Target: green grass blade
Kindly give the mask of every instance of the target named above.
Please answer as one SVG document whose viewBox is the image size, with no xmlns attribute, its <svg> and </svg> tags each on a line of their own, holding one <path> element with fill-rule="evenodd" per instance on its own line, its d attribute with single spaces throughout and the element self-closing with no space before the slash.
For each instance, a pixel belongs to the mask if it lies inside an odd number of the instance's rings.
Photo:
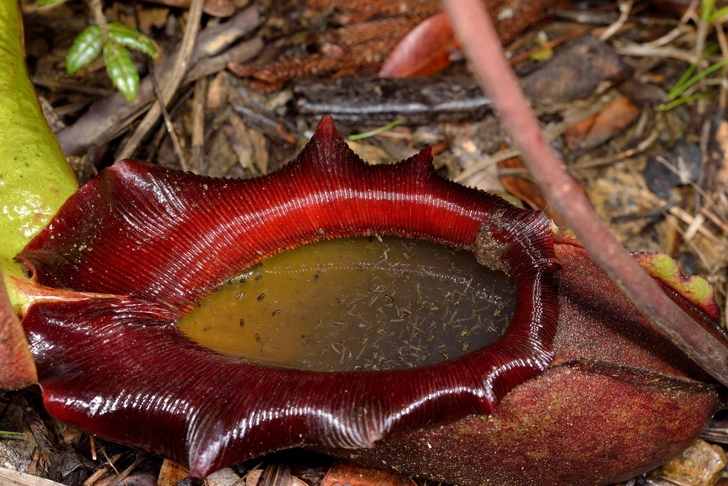
<svg viewBox="0 0 728 486">
<path fill-rule="evenodd" d="M 405 121 L 406 119 L 405 117 L 401 117 L 385 125 L 377 128 L 370 131 L 359 134 L 350 135 L 347 139 L 351 141 L 355 141 L 371 137 L 377 135 L 381 133 L 389 130 L 397 126 Z"/>
<path fill-rule="evenodd" d="M 703 71 L 694 76 L 684 83 L 680 92 L 668 97 L 671 101 L 676 99 L 683 92 L 705 77 L 728 64 L 728 58 L 721 61 L 710 66 Z"/>
<path fill-rule="evenodd" d="M 706 57 L 716 51 L 719 47 L 717 44 L 708 48 L 703 52 L 698 61 L 690 66 L 683 75 L 673 88 L 668 94 L 668 99 L 672 100 L 676 98 L 681 94 L 687 89 L 684 85 L 690 80 L 693 74 L 697 68 L 699 63 Z"/>
</svg>

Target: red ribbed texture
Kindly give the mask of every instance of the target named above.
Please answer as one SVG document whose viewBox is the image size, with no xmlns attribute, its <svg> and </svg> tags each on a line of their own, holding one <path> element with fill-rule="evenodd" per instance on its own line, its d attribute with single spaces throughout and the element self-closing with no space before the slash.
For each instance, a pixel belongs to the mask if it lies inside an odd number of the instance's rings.
<svg viewBox="0 0 728 486">
<path fill-rule="evenodd" d="M 176 460 L 200 478 L 221 467 L 274 450 L 301 445 L 366 448 L 391 433 L 455 420 L 472 413 L 494 413 L 499 400 L 513 387 L 544 370 L 552 358 L 551 346 L 559 311 L 552 276 L 557 267 L 550 228 L 542 213 L 518 209 L 496 197 L 457 185 L 435 175 L 428 148 L 405 162 L 387 166 L 366 166 L 335 132 L 331 118 L 324 118 L 310 143 L 293 163 L 271 176 L 246 181 L 204 178 L 133 161 L 124 161 L 103 172 L 71 198 L 50 224 L 20 255 L 40 284 L 57 288 L 113 295 L 33 304 L 22 320 L 37 363 L 46 407 L 58 419 L 102 436 Z M 478 233 L 489 233 L 502 263 L 517 283 L 517 310 L 508 331 L 495 343 L 461 358 L 426 368 L 370 373 L 318 373 L 242 364 L 192 343 L 172 325 L 199 299 L 250 265 L 274 253 L 322 238 L 377 234 L 411 237 L 476 250 Z"/>
</svg>

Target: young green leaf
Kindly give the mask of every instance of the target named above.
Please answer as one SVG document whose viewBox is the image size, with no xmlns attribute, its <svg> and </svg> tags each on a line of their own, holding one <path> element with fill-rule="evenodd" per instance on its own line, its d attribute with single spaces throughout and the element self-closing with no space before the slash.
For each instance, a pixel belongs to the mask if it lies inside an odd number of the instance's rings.
<svg viewBox="0 0 728 486">
<path fill-rule="evenodd" d="M 719 20 L 722 19 L 728 15 L 728 7 L 723 7 L 713 12 L 710 19 L 711 23 Z"/>
<path fill-rule="evenodd" d="M 67 73 L 71 75 L 90 63 L 102 52 L 104 42 L 102 33 L 100 28 L 94 25 L 86 28 L 77 36 L 66 58 L 66 65 Z"/>
<path fill-rule="evenodd" d="M 108 34 L 111 40 L 129 48 L 137 50 L 154 58 L 159 54 L 156 46 L 152 40 L 135 29 L 119 23 L 108 23 Z"/>
<path fill-rule="evenodd" d="M 121 92 L 130 103 L 136 98 L 140 78 L 130 54 L 124 46 L 112 41 L 104 44 L 103 51 L 107 73 L 117 90 Z"/>
</svg>

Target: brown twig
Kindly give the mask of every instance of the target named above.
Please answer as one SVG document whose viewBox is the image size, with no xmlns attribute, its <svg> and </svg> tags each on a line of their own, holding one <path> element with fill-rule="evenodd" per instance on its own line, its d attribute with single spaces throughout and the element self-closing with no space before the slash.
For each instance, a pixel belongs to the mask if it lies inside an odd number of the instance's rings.
<svg viewBox="0 0 728 486">
<path fill-rule="evenodd" d="M 117 476 L 114 480 L 110 482 L 107 486 L 116 486 L 122 481 L 142 463 L 145 459 L 147 458 L 143 456 L 138 458 L 128 467 Z"/>
<path fill-rule="evenodd" d="M 204 0 L 192 0 L 181 47 L 179 51 L 171 74 L 164 86 L 159 104 L 153 105 L 137 128 L 135 132 L 119 154 L 117 158 L 124 158 L 131 157 L 134 151 L 157 121 L 163 110 L 173 97 L 181 83 L 188 69 L 199 29 L 204 4 Z M 182 159 L 183 169 L 187 164 Z"/>
<path fill-rule="evenodd" d="M 158 151 L 163 141 L 165 135 L 168 131 L 166 126 L 161 126 L 151 141 L 144 145 L 149 147 L 146 154 L 145 154 L 148 160 L 155 160 Z M 170 119 L 174 119 L 181 108 L 187 104 L 188 99 L 192 96 L 192 91 L 187 90 L 180 95 L 173 106 L 168 110 Z"/>
<path fill-rule="evenodd" d="M 474 73 L 491 98 L 509 132 L 522 152 L 524 162 L 541 186 L 550 205 L 568 224 L 594 259 L 621 288 L 633 302 L 676 346 L 724 385 L 728 385 L 728 348 L 725 341 L 710 333 L 687 316 L 655 283 L 652 279 L 630 256 L 603 224 L 576 182 L 567 174 L 543 135 L 538 121 L 531 111 L 511 69 L 489 17 L 478 0 L 445 0 L 445 6 L 460 41 L 473 66 Z"/>
<path fill-rule="evenodd" d="M 163 99 L 164 95 L 153 73 L 150 73 L 150 75 L 159 104 L 157 105 L 160 109 L 164 120 L 164 124 L 172 142 L 175 154 L 180 164 L 181 169 L 184 171 L 188 170 L 186 161 L 176 132 L 169 113 Z"/>
<path fill-rule="evenodd" d="M 604 166 L 632 157 L 647 150 L 659 137 L 659 130 L 655 130 L 635 147 L 626 150 L 616 154 L 597 159 L 593 159 L 585 162 L 573 165 L 570 169 L 572 172 Z"/>
<path fill-rule="evenodd" d="M 102 465 L 102 466 L 84 481 L 83 486 L 91 486 L 103 476 L 108 471 L 109 467 L 113 467 L 115 462 L 122 457 L 123 453 L 119 453 L 108 459 L 107 457 L 107 463 Z M 92 435 L 88 437 L 93 437 Z"/>
<path fill-rule="evenodd" d="M 195 83 L 192 113 L 192 121 L 193 125 L 192 130 L 192 167 L 202 175 L 204 172 L 204 139 L 205 117 L 205 111 L 208 83 L 206 76 Z"/>
<path fill-rule="evenodd" d="M 216 73 L 222 71 L 230 61 L 241 63 L 251 59 L 263 48 L 263 41 L 259 36 L 247 41 L 232 47 L 220 55 L 201 60 L 192 67 L 185 77 L 183 83 L 188 83 Z"/>
<path fill-rule="evenodd" d="M 611 25 L 599 35 L 599 40 L 606 41 L 621 29 L 627 21 L 633 6 L 634 0 L 619 1 L 620 16 L 617 21 Z"/>
<path fill-rule="evenodd" d="M 31 79 L 34 85 L 44 87 L 50 90 L 55 91 L 76 93 L 96 97 L 105 97 L 114 94 L 115 90 L 106 88 L 90 86 L 79 84 L 61 82 L 51 79 L 36 77 L 32 77 Z"/>
<path fill-rule="evenodd" d="M 89 435 L 89 439 L 91 452 L 91 457 L 93 461 L 97 461 L 97 454 L 96 450 L 95 439 L 93 435 Z"/>
<path fill-rule="evenodd" d="M 101 29 L 102 35 L 105 41 L 108 41 L 108 27 L 106 19 L 103 10 L 103 6 L 100 0 L 87 0 L 87 3 L 91 11 L 95 21 L 99 28 Z"/>
</svg>

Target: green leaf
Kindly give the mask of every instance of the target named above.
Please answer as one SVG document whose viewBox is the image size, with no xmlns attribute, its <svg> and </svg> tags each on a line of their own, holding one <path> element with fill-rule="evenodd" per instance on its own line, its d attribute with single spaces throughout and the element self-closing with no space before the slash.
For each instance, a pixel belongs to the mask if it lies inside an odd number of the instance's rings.
<svg viewBox="0 0 728 486">
<path fill-rule="evenodd" d="M 69 75 L 75 74 L 79 70 L 93 61 L 102 51 L 104 42 L 102 33 L 100 28 L 94 25 L 86 28 L 77 36 L 66 58 L 66 68 Z"/>
<path fill-rule="evenodd" d="M 727 15 L 728 15 L 728 7 L 723 7 L 713 12 L 710 19 L 711 22 L 714 22 L 723 18 Z"/>
<path fill-rule="evenodd" d="M 154 42 L 137 30 L 120 23 L 110 23 L 108 26 L 108 34 L 111 40 L 129 48 L 137 50 L 153 58 L 157 58 L 158 50 Z"/>
<path fill-rule="evenodd" d="M 135 99 L 139 85 L 140 79 L 132 58 L 130 54 L 125 47 L 112 41 L 105 43 L 103 50 L 107 73 L 117 90 L 121 92 L 130 103 Z"/>
</svg>

